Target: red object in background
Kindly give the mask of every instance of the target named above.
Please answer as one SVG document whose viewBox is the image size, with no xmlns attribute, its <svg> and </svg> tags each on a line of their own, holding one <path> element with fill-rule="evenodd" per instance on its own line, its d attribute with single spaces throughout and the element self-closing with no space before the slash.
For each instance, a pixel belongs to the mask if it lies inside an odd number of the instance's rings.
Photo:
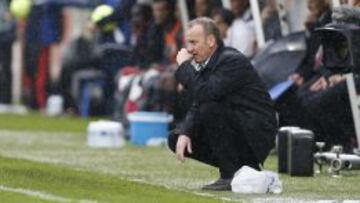
<svg viewBox="0 0 360 203">
<path fill-rule="evenodd" d="M 136 102 L 134 101 L 127 100 L 125 106 L 125 111 L 127 114 L 138 111 L 138 106 Z"/>
<path fill-rule="evenodd" d="M 47 87 L 48 73 L 50 61 L 49 57 L 50 55 L 50 50 L 47 46 L 47 48 L 43 48 L 40 53 L 40 58 L 39 56 L 37 70 L 35 78 L 32 78 L 28 75 L 24 74 L 23 79 L 24 93 L 27 98 L 28 96 L 29 101 L 29 105 L 33 105 L 34 101 L 35 103 L 33 107 L 41 109 L 43 109 L 46 107 L 47 93 Z"/>
<path fill-rule="evenodd" d="M 47 91 L 46 90 L 48 75 L 48 71 L 50 62 L 49 58 L 50 54 L 50 50 L 49 47 L 45 47 L 47 48 L 42 48 L 39 59 L 38 65 L 38 69 L 35 83 L 36 87 L 36 100 L 37 104 L 40 109 L 44 109 L 46 106 Z"/>
</svg>

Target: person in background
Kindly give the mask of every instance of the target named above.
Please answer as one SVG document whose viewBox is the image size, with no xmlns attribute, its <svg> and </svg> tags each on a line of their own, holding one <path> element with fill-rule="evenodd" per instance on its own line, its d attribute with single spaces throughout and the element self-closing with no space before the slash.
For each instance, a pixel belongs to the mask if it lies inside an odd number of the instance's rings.
<svg viewBox="0 0 360 203">
<path fill-rule="evenodd" d="M 261 17 L 263 22 L 263 26 L 265 38 L 265 41 L 272 40 L 276 40 L 282 37 L 281 28 L 279 17 L 277 9 L 277 4 L 276 0 L 266 0 L 266 5 L 261 12 Z"/>
<path fill-rule="evenodd" d="M 151 41 L 150 45 L 152 53 L 161 53 L 161 59 L 160 63 L 165 64 L 172 64 L 176 62 L 176 54 L 182 45 L 183 44 L 182 29 L 180 21 L 177 18 L 175 14 L 176 12 L 176 1 L 172 0 L 154 0 L 152 6 L 154 18 L 154 25 L 150 28 L 149 33 Z"/>
<path fill-rule="evenodd" d="M 354 7 L 360 7 L 360 0 L 349 0 L 349 5 L 353 6 Z"/>
<path fill-rule="evenodd" d="M 318 67 L 313 67 L 317 64 L 315 62 L 317 53 L 320 47 L 320 40 L 318 36 L 314 33 L 316 28 L 322 27 L 331 22 L 331 16 L 332 14 L 328 0 L 308 0 L 308 7 L 309 13 L 305 22 L 306 32 L 306 46 L 307 44 L 306 53 L 304 59 L 301 64 L 298 68 L 293 74 L 289 76 L 289 79 L 294 81 L 297 86 L 303 85 L 305 81 L 307 81 L 315 75 L 317 75 L 317 71 Z"/>
<path fill-rule="evenodd" d="M 230 27 L 228 31 L 228 42 L 226 45 L 234 48 L 243 53 L 246 57 L 251 58 L 255 54 L 256 50 L 256 34 L 254 24 L 252 18 L 250 7 L 249 0 L 231 0 L 231 9 L 235 17 L 234 21 Z"/>
<path fill-rule="evenodd" d="M 161 52 L 153 52 L 151 45 L 151 41 L 153 40 L 149 34 L 148 30 L 151 26 L 153 22 L 152 7 L 148 4 L 136 4 L 132 9 L 132 35 L 131 39 L 132 51 L 132 57 L 131 62 L 136 65 L 142 69 L 148 69 L 152 63 L 161 61 Z"/>
<path fill-rule="evenodd" d="M 222 8 L 220 9 L 218 9 L 213 12 L 212 17 L 214 20 L 219 29 L 221 38 L 223 39 L 225 45 L 228 45 L 229 42 L 227 34 L 228 30 L 232 23 L 234 19 L 234 15 L 233 14 L 230 10 Z"/>
<path fill-rule="evenodd" d="M 213 2 L 213 0 L 195 0 L 195 8 L 194 6 L 195 12 L 195 17 L 201 17 L 203 16 L 210 17 L 213 9 L 214 9 Z"/>
<path fill-rule="evenodd" d="M 24 95 L 27 105 L 35 109 L 44 109 L 46 105 L 46 101 L 48 93 L 49 77 L 49 69 L 51 62 L 50 56 L 52 45 L 58 44 L 62 40 L 63 34 L 63 6 L 54 2 L 46 2 L 39 0 L 34 0 L 31 11 L 27 19 L 25 31 L 25 45 L 24 54 L 25 68 Z"/>
<path fill-rule="evenodd" d="M 114 10 L 113 14 L 104 18 L 97 23 L 97 26 L 101 28 L 102 27 L 109 23 L 111 23 L 116 22 L 118 27 L 116 31 L 118 36 L 119 35 L 122 37 L 115 37 L 114 31 L 105 32 L 101 32 L 99 39 L 98 38 L 99 43 L 118 43 L 127 46 L 130 44 L 131 34 L 131 11 L 132 7 L 136 4 L 136 1 L 130 0 L 102 0 L 102 3 L 110 6 L 114 8 Z"/>
<path fill-rule="evenodd" d="M 168 140 L 169 148 L 176 153 L 177 160 L 183 161 L 186 156 L 215 167 L 219 169 L 220 177 L 216 182 L 202 187 L 206 190 L 231 190 L 230 183 L 236 171 L 245 165 L 260 170 L 260 166 L 264 161 L 275 143 L 275 137 L 277 129 L 276 115 L 269 95 L 263 83 L 246 57 L 234 48 L 224 47 L 220 36 L 220 32 L 213 20 L 205 17 L 193 19 L 188 25 L 188 30 L 186 34 L 187 47 L 180 50 L 177 55 L 177 62 L 179 66 L 175 74 L 176 79 L 193 97 L 191 106 L 188 110 L 184 121 L 178 124 L 176 128 L 170 134 Z"/>
<path fill-rule="evenodd" d="M 15 23 L 12 18 L 9 12 L 9 8 L 10 0 L 2 0 L 0 3 L 0 104 L 10 104 L 12 97 L 11 90 L 12 92 L 12 72 L 11 68 L 12 52 L 12 45 L 15 38 Z"/>
</svg>

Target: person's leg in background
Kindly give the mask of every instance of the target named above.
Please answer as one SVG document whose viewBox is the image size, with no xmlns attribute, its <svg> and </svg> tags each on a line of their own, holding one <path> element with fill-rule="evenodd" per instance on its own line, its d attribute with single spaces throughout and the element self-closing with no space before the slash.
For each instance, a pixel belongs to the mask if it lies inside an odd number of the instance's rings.
<svg viewBox="0 0 360 203">
<path fill-rule="evenodd" d="M 3 104 L 9 104 L 11 103 L 12 95 L 12 72 L 11 68 L 12 52 L 12 44 L 10 43 L 3 43 L 5 44 L 0 44 L 0 103 Z"/>
<path fill-rule="evenodd" d="M 40 51 L 39 45 L 36 43 L 27 42 L 25 43 L 24 54 L 24 71 L 23 82 L 24 86 L 23 91 L 23 98 L 25 105 L 33 109 L 37 109 L 38 107 L 36 99 L 36 90 L 35 83 L 36 77 L 38 70 L 38 63 L 39 59 Z"/>
<path fill-rule="evenodd" d="M 43 109 L 46 107 L 47 91 L 48 70 L 49 68 L 49 47 L 44 47 L 46 48 L 41 48 L 37 74 L 35 84 L 36 82 L 36 101 L 39 108 L 39 109 Z"/>
</svg>

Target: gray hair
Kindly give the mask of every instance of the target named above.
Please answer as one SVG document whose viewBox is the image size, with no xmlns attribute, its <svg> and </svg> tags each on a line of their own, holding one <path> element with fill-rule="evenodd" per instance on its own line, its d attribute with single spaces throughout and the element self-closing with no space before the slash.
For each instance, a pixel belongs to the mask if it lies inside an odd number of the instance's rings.
<svg viewBox="0 0 360 203">
<path fill-rule="evenodd" d="M 220 36 L 220 32 L 214 20 L 210 18 L 206 17 L 199 17 L 194 19 L 189 22 L 188 27 L 190 28 L 196 25 L 198 25 L 202 26 L 203 29 L 206 35 L 206 36 L 213 35 L 215 38 L 218 45 L 222 45 L 223 43 L 223 42 Z"/>
</svg>

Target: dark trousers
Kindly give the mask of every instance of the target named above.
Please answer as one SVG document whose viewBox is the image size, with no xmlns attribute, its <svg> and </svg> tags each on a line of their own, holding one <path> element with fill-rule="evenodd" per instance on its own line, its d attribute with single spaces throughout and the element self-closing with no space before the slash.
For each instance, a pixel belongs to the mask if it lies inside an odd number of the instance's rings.
<svg viewBox="0 0 360 203">
<path fill-rule="evenodd" d="M 232 178 L 235 172 L 244 165 L 247 165 L 259 170 L 259 162 L 248 144 L 246 139 L 241 132 L 233 130 L 228 119 L 230 119 L 227 110 L 219 104 L 212 103 L 203 105 L 202 106 L 199 113 L 196 117 L 196 129 L 193 135 L 191 136 L 192 148 L 193 153 L 191 154 L 186 153 L 185 156 L 199 161 L 215 167 L 219 168 L 220 174 L 222 178 Z M 179 135 L 176 129 L 171 132 L 168 138 L 168 144 L 170 149 L 175 152 L 177 140 Z"/>
<path fill-rule="evenodd" d="M 0 44 L 0 103 L 11 104 L 12 78 L 11 62 L 12 58 L 12 44 L 10 43 L 6 43 L 4 44 Z"/>
<path fill-rule="evenodd" d="M 350 141 L 353 136 L 354 138 L 355 132 L 352 115 L 349 98 L 347 91 L 346 81 L 343 81 L 338 84 L 325 90 L 316 93 L 310 92 L 303 92 L 300 95 L 302 107 L 307 115 L 318 124 L 316 127 L 312 126 L 303 126 L 308 128 L 315 127 L 313 129 L 317 130 L 321 128 L 325 135 L 324 139 L 329 146 L 336 144 L 342 144 L 345 148 L 349 148 Z"/>
</svg>

